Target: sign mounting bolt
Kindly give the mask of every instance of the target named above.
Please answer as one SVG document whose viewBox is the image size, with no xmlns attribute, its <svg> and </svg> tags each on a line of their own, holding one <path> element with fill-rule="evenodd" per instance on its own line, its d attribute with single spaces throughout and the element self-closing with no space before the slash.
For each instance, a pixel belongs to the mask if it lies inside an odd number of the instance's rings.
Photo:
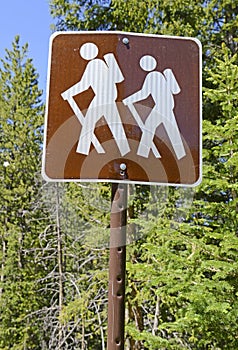
<svg viewBox="0 0 238 350">
<path fill-rule="evenodd" d="M 121 163 L 120 166 L 120 170 L 124 172 L 125 171 L 127 167 L 125 163 Z"/>
<path fill-rule="evenodd" d="M 122 41 L 124 45 L 128 45 L 129 43 L 129 39 L 126 37 L 125 36 L 122 40 Z"/>
</svg>

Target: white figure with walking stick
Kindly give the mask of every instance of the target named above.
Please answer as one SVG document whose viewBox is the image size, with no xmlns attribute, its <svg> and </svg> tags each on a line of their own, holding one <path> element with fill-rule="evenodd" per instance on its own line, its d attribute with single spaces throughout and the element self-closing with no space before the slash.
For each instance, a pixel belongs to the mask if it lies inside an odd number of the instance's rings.
<svg viewBox="0 0 238 350">
<path fill-rule="evenodd" d="M 93 144 L 98 153 L 105 153 L 104 149 L 95 135 L 94 131 L 97 121 L 102 117 L 104 117 L 111 131 L 120 152 L 122 156 L 128 153 L 130 149 L 120 116 L 117 108 L 116 101 L 118 93 L 116 84 L 123 81 L 124 77 L 113 53 L 109 53 L 104 55 L 103 59 L 96 58 L 98 54 L 98 47 L 93 43 L 87 42 L 80 47 L 80 54 L 83 59 L 89 61 L 83 73 L 81 80 L 61 94 L 64 100 L 67 100 L 82 126 L 77 147 L 77 152 L 85 155 L 89 154 L 91 143 Z M 90 88 L 91 87 L 95 95 L 92 100 L 84 117 L 73 97 L 74 96 Z"/>
<path fill-rule="evenodd" d="M 143 157 L 148 158 L 150 150 L 152 150 L 155 156 L 159 159 L 160 155 L 153 141 L 156 129 L 162 123 L 172 144 L 172 145 L 177 158 L 180 159 L 186 155 L 186 154 L 182 140 L 175 116 L 173 111 L 174 105 L 174 99 L 173 95 L 177 94 L 181 91 L 179 86 L 171 69 L 165 69 L 163 73 L 155 71 L 157 64 L 156 59 L 150 55 L 145 55 L 140 60 L 140 65 L 143 70 L 149 72 L 144 81 L 141 89 L 123 100 L 123 104 L 127 105 L 142 131 L 142 135 L 138 149 L 137 154 Z M 133 104 L 134 103 L 145 99 L 151 94 L 155 104 L 152 110 L 144 123 L 143 123 L 141 118 Z"/>
</svg>

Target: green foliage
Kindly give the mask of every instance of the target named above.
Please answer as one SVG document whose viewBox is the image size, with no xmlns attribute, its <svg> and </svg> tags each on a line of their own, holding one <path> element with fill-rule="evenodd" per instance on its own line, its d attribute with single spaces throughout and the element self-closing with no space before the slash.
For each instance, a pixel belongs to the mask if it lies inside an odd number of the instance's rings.
<svg viewBox="0 0 238 350">
<path fill-rule="evenodd" d="M 193 203 L 186 217 L 176 223 L 173 214 L 173 208 L 176 208 L 176 192 L 170 191 L 170 206 L 159 216 L 149 215 L 150 221 L 140 222 L 144 227 L 143 232 L 147 234 L 145 241 L 130 248 L 127 265 L 128 273 L 128 309 L 132 310 L 126 327 L 131 348 L 166 349 L 187 349 L 191 348 L 202 349 L 235 349 L 238 345 L 235 335 L 237 331 L 236 321 L 237 295 L 237 268 L 238 228 L 237 215 L 238 211 L 237 200 L 237 97 L 237 55 L 223 43 L 213 60 L 213 70 L 209 66 L 205 69 L 207 87 L 204 87 L 205 114 L 208 118 L 204 120 L 204 178 L 195 195 Z"/>
<path fill-rule="evenodd" d="M 41 304 L 41 299 L 35 287 L 35 281 L 41 273 L 34 264 L 34 253 L 31 246 L 37 237 L 33 220 L 39 215 L 37 211 L 30 216 L 38 190 L 35 179 L 39 164 L 39 158 L 41 150 L 42 134 L 41 130 L 43 109 L 40 101 L 41 93 L 38 88 L 37 83 L 38 76 L 30 60 L 26 58 L 27 52 L 27 44 L 20 48 L 19 37 L 16 37 L 11 50 L 6 50 L 6 56 L 2 63 L 0 74 L 1 97 L 0 102 L 0 130 L 1 134 L 0 145 L 0 169 L 1 173 L 0 198 L 1 205 L 0 216 L 1 273 L 0 288 L 0 312 L 1 316 L 0 337 L 0 349 L 10 348 L 15 349 L 23 349 L 26 342 L 29 349 L 33 349 L 36 339 L 40 337 L 40 332 L 36 332 L 38 322 L 36 318 L 29 316 L 38 310 Z"/>
<path fill-rule="evenodd" d="M 174 349 L 194 347 L 203 348 L 215 346 L 222 349 L 236 347 L 236 338 L 231 339 L 230 333 L 224 335 L 224 328 L 228 330 L 232 323 L 232 330 L 236 327 L 234 310 L 237 304 L 237 262 L 235 256 L 237 252 L 237 238 L 234 233 L 228 235 L 215 233 L 210 228 L 203 229 L 199 236 L 197 227 L 190 224 L 179 224 L 175 229 L 169 225 L 168 220 L 164 219 L 154 219 L 146 229 L 149 231 L 146 242 L 141 245 L 139 252 L 137 250 L 137 263 L 127 262 L 128 276 L 128 298 L 129 308 L 136 310 L 141 309 L 143 316 L 142 330 L 150 330 L 154 338 L 155 345 L 151 342 L 148 349 L 163 348 Z M 132 321 L 128 319 L 128 335 L 132 337 L 131 327 L 135 327 Z M 135 291 L 134 298 L 130 298 L 133 289 Z M 142 339 L 134 338 L 138 341 Z"/>
<path fill-rule="evenodd" d="M 175 1 L 169 1 L 141 0 L 137 1 L 133 0 L 120 0 L 104 1 L 100 0 L 82 1 L 72 1 L 52 0 L 50 3 L 52 16 L 58 20 L 57 25 L 57 29 L 64 30 L 74 29 L 81 30 L 120 30 L 136 32 L 142 32 L 162 34 L 196 36 L 202 31 L 206 29 L 201 26 L 198 30 L 199 18 L 205 15 L 204 2 L 179 0 Z"/>
</svg>

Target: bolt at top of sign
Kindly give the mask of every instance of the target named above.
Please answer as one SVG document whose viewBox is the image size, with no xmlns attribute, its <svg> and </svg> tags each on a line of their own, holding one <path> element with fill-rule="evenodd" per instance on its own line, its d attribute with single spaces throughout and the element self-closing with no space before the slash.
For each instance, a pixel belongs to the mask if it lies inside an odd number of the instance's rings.
<svg viewBox="0 0 238 350">
<path fill-rule="evenodd" d="M 122 39 L 123 44 L 128 45 L 129 43 L 129 39 L 126 37 Z"/>
<path fill-rule="evenodd" d="M 92 157 L 99 175 L 97 179 L 113 181 L 118 179 L 113 167 L 113 159 L 115 164 L 126 159 L 129 181 L 191 185 L 198 183 L 200 179 L 201 152 L 200 87 L 201 82 L 200 71 L 200 47 L 195 39 L 187 38 L 161 37 L 112 32 L 102 33 L 56 33 L 51 41 L 56 53 L 66 36 L 70 34 L 71 46 L 66 57 L 73 62 L 65 65 L 73 72 L 67 75 L 67 79 L 58 84 L 55 92 L 49 91 L 48 112 L 49 124 L 53 126 L 54 112 L 52 101 L 58 99 L 57 105 L 61 106 L 62 116 L 68 115 L 61 127 L 56 126 L 54 131 L 48 131 L 47 149 L 45 153 L 46 177 L 53 179 L 78 180 L 93 180 L 95 175 L 91 174 L 85 178 L 84 172 L 90 168 L 88 162 Z M 57 138 L 61 141 L 59 134 L 63 127 L 73 135 L 68 138 L 69 149 L 68 154 L 60 143 L 57 153 L 54 147 Z M 54 176 L 55 170 L 47 162 L 54 152 L 61 155 L 61 175 Z M 175 59 L 171 55 L 173 45 L 175 51 L 181 50 L 180 46 L 186 47 L 187 53 L 181 52 Z M 52 63 L 50 81 L 56 79 L 57 70 Z M 194 70 L 194 74 L 187 74 L 190 62 Z M 68 111 L 72 111 L 77 118 L 78 124 L 71 117 Z M 69 167 L 74 158 L 76 162 L 72 171 Z M 80 52 L 77 59 L 72 54 L 76 50 Z M 184 182 L 183 178 L 187 173 L 191 177 Z M 139 180 L 136 174 L 144 174 Z M 156 169 L 152 170 L 151 164 L 155 164 Z M 108 46 L 104 43 L 108 37 Z M 62 54 L 60 58 L 63 67 Z"/>
</svg>

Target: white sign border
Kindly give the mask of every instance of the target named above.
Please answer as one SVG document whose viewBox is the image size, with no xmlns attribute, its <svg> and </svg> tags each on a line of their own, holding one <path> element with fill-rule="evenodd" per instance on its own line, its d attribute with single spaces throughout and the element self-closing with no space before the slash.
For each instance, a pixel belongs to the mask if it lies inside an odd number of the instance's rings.
<svg viewBox="0 0 238 350">
<path fill-rule="evenodd" d="M 169 186 L 176 187 L 196 187 L 201 183 L 202 179 L 202 47 L 201 43 L 197 38 L 189 37 L 175 36 L 171 36 L 152 34 L 131 32 L 115 31 L 56 31 L 51 35 L 49 43 L 48 66 L 47 80 L 46 89 L 46 103 L 44 125 L 44 141 L 43 145 L 42 166 L 41 173 L 44 180 L 48 182 L 97 182 L 101 183 L 105 182 L 116 183 L 121 183 L 121 182 L 130 184 L 147 185 Z M 46 160 L 46 141 L 47 137 L 48 117 L 48 112 L 49 98 L 51 67 L 52 49 L 53 41 L 57 36 L 62 35 L 90 35 L 88 34 L 96 35 L 103 35 L 108 34 L 137 36 L 146 37 L 157 38 L 194 41 L 197 45 L 199 49 L 199 126 L 200 130 L 199 139 L 199 177 L 196 182 L 191 184 L 183 183 L 156 182 L 142 181 L 125 180 L 101 179 L 59 179 L 49 178 L 45 172 Z"/>
</svg>

